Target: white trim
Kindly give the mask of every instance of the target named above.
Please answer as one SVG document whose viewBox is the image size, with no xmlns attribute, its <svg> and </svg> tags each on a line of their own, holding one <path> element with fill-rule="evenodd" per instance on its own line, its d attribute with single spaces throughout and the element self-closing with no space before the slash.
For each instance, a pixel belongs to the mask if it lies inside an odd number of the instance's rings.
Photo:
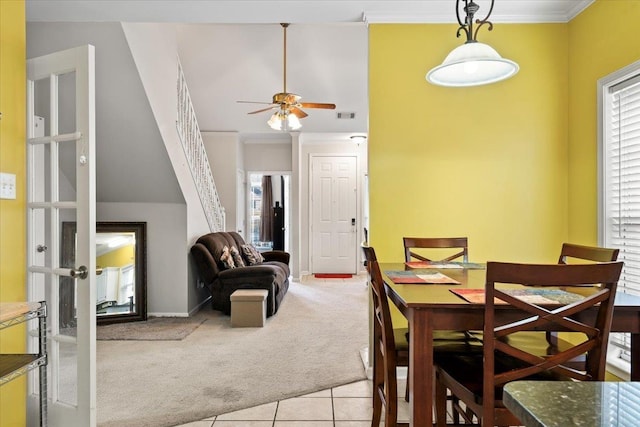
<svg viewBox="0 0 640 427">
<path fill-rule="evenodd" d="M 494 10 L 490 18 L 492 23 L 566 23 L 570 21 L 592 4 L 596 0 L 583 0 L 565 1 L 566 6 L 557 8 L 557 0 L 547 4 L 534 0 L 522 0 L 518 2 L 503 1 Z M 434 1 L 415 6 L 410 11 L 406 8 L 398 7 L 393 10 L 383 10 L 376 6 L 376 10 L 365 9 L 363 13 L 363 20 L 366 25 L 382 23 L 420 23 L 429 24 L 456 23 L 455 7 L 452 1 Z M 481 8 L 486 5 L 482 2 L 478 2 Z M 482 8 L 478 14 L 482 15 Z"/>
<path fill-rule="evenodd" d="M 590 6 L 590 5 L 596 1 L 597 0 L 583 0 L 579 2 L 571 9 L 572 10 L 567 11 L 566 15 L 567 21 L 565 22 L 569 22 L 577 16 Z"/>
<path fill-rule="evenodd" d="M 190 313 L 188 312 L 148 312 L 148 317 L 190 317 Z"/>
<path fill-rule="evenodd" d="M 293 173 L 291 170 L 287 171 L 272 170 L 247 170 L 245 173 L 245 216 L 244 239 L 248 244 L 250 241 L 251 209 L 252 211 L 251 200 L 251 182 L 250 178 L 251 174 L 255 174 L 277 176 L 277 175 L 290 177 L 288 185 L 289 189 L 289 200 L 284 199 L 285 207 L 285 251 L 291 253 L 292 239 L 291 235 L 293 227 L 292 224 L 292 206 L 293 200 L 292 187 Z M 285 196 L 283 193 L 282 195 L 283 199 Z"/>
<path fill-rule="evenodd" d="M 610 132 L 609 125 L 610 121 L 608 117 L 610 113 L 605 107 L 605 103 L 609 100 L 611 88 L 620 83 L 640 73 L 640 61 L 636 61 L 602 78 L 597 81 L 597 233 L 599 245 L 604 246 L 609 246 L 606 235 L 607 209 L 607 203 L 604 191 L 609 187 L 607 180 L 610 174 L 607 168 L 609 163 L 605 161 L 607 156 L 606 137 Z M 607 353 L 607 370 L 613 374 L 625 380 L 630 380 L 630 373 L 631 367 L 629 363 L 619 357 L 621 351 L 619 347 L 610 344 Z"/>
<path fill-rule="evenodd" d="M 603 245 L 605 241 L 605 231 L 603 225 L 606 219 L 605 214 L 606 211 L 605 200 L 603 196 L 605 185 L 606 174 L 604 161 L 606 148 L 604 142 L 605 131 L 604 114 L 604 102 L 607 98 L 609 89 L 613 86 L 629 78 L 629 75 L 640 71 L 640 60 L 639 60 L 602 78 L 597 81 L 597 178 L 597 228 L 598 244 Z"/>
<path fill-rule="evenodd" d="M 620 378 L 626 381 L 632 380 L 630 375 L 631 367 L 630 363 L 625 361 L 619 357 L 621 350 L 619 347 L 613 345 L 609 345 L 607 353 L 607 371 Z"/>
<path fill-rule="evenodd" d="M 254 23 L 292 22 L 299 23 L 356 22 L 360 21 L 405 23 L 420 22 L 438 22 L 446 16 L 450 20 L 455 18 L 454 4 L 453 0 L 433 0 L 411 1 L 403 0 L 383 1 L 379 0 L 357 1 L 284 0 L 274 1 L 260 1 L 254 0 L 240 1 L 222 0 L 210 1 L 188 0 L 130 0 L 126 2 L 91 2 L 91 7 L 76 7 L 76 2 L 66 0 L 26 1 L 26 18 L 30 22 L 141 22 L 228 23 Z M 591 4 L 595 0 L 500 0 L 491 18 L 494 23 L 512 19 L 527 23 L 550 22 L 567 22 Z M 482 8 L 487 1 L 479 1 Z"/>
</svg>

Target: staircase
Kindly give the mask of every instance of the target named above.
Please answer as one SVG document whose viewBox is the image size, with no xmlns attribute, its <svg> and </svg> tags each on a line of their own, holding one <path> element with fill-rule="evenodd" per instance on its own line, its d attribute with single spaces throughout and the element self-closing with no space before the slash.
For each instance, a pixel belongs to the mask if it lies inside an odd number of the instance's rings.
<svg viewBox="0 0 640 427">
<path fill-rule="evenodd" d="M 212 232 L 225 231 L 225 213 L 219 198 L 195 114 L 181 65 L 178 58 L 178 79 L 177 84 L 178 106 L 176 126 L 189 167 L 193 178 L 210 228 Z"/>
</svg>

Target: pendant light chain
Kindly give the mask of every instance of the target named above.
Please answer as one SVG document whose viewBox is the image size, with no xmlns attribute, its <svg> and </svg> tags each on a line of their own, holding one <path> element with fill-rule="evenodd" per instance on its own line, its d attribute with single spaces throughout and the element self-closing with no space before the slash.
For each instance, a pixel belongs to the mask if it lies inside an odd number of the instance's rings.
<svg viewBox="0 0 640 427">
<path fill-rule="evenodd" d="M 457 31 L 457 37 L 460 37 L 462 31 L 464 31 L 467 39 L 466 43 L 470 43 L 477 42 L 477 35 L 480 28 L 487 23 L 489 32 L 493 29 L 493 24 L 489 20 L 493 10 L 495 2 L 495 0 L 491 0 L 489 11 L 484 19 L 475 19 L 475 24 L 478 24 L 474 32 L 474 21 L 475 15 L 481 7 L 472 0 L 464 0 L 464 6 L 462 9 L 465 13 L 464 23 L 460 16 L 460 0 L 456 0 L 456 16 L 460 26 Z"/>
<path fill-rule="evenodd" d="M 491 0 L 489 10 L 484 19 L 475 19 L 475 15 L 480 8 L 473 0 L 456 0 L 456 16 L 460 26 L 455 35 L 459 38 L 464 30 L 467 39 L 464 44 L 454 49 L 445 59 L 442 64 L 431 69 L 425 77 L 431 83 L 436 85 L 454 87 L 465 87 L 476 86 L 493 83 L 510 78 L 518 72 L 519 68 L 518 64 L 513 61 L 501 57 L 491 46 L 477 41 L 478 30 L 486 24 L 489 32 L 493 29 L 493 25 L 489 20 L 496 0 Z M 461 16 L 461 2 L 465 13 L 464 22 Z"/>
</svg>

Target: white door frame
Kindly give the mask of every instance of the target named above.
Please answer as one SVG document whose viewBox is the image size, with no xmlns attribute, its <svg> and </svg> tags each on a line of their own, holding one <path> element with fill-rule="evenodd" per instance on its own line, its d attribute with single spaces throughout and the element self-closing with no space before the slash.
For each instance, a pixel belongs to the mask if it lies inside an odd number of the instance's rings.
<svg viewBox="0 0 640 427">
<path fill-rule="evenodd" d="M 236 169 L 236 186 L 237 190 L 236 201 L 236 231 L 246 240 L 247 216 L 246 207 L 248 206 L 247 199 L 247 190 L 246 182 L 247 176 L 243 169 Z"/>
<path fill-rule="evenodd" d="M 250 175 L 253 174 L 289 176 L 289 188 L 285 190 L 285 194 L 282 195 L 285 200 L 285 250 L 288 250 L 291 246 L 291 207 L 292 199 L 291 195 L 292 175 L 292 171 L 264 171 L 248 170 L 245 175 L 245 179 L 246 183 L 245 188 L 245 204 L 246 208 L 245 223 L 245 239 L 248 243 L 250 238 L 251 216 L 251 211 L 252 209 L 250 205 L 251 201 L 251 186 Z M 289 196 L 287 201 L 286 195 Z"/>
<path fill-rule="evenodd" d="M 96 427 L 96 307 L 95 212 L 96 208 L 95 181 L 95 54 L 93 45 L 87 45 L 27 60 L 27 171 L 27 291 L 30 302 L 48 299 L 48 369 L 50 376 L 44 379 L 49 384 L 47 417 L 44 424 L 56 427 Z M 70 331 L 61 331 L 58 317 L 60 281 L 61 277 L 75 277 L 75 314 L 77 321 L 75 337 Z M 75 104 L 75 132 L 59 134 L 59 120 L 64 112 L 59 95 L 59 76 L 75 71 L 75 96 L 72 100 Z M 60 267 L 61 209 L 74 215 L 77 226 L 76 243 L 76 265 L 74 269 Z M 60 200 L 59 146 L 75 146 L 75 200 Z M 48 112 L 49 132 L 44 136 L 35 137 L 35 81 L 48 80 L 49 98 Z M 39 419 L 38 396 L 38 378 L 33 370 L 29 377 L 29 426 L 37 425 L 34 420 Z M 58 391 L 69 389 L 59 385 L 72 376 L 75 392 L 65 394 Z M 63 347 L 72 355 L 64 358 L 68 371 L 60 371 Z M 32 338 L 28 346 L 34 347 Z"/>
</svg>

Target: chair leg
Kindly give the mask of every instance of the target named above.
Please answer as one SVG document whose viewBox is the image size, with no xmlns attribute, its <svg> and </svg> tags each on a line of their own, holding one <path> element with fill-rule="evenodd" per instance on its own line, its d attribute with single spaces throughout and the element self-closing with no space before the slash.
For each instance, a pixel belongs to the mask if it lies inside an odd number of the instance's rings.
<svg viewBox="0 0 640 427">
<path fill-rule="evenodd" d="M 404 398 L 406 402 L 409 402 L 409 385 L 410 373 L 408 365 L 407 367 L 406 385 L 405 390 L 405 396 Z"/>
<path fill-rule="evenodd" d="M 452 415 L 453 423 L 456 424 L 460 424 L 460 419 L 459 412 L 454 408 L 459 405 L 459 400 L 454 395 L 450 396 L 450 401 L 452 402 L 451 407 L 452 405 Z"/>
<path fill-rule="evenodd" d="M 397 401 L 391 402 L 392 397 L 386 392 L 386 397 L 389 401 L 386 402 L 385 407 L 385 421 L 384 423 L 385 427 L 397 427 Z"/>
<path fill-rule="evenodd" d="M 447 397 L 447 390 L 445 386 L 441 382 L 437 380 L 437 373 L 436 374 L 435 397 L 436 423 L 437 427 L 445 427 L 447 415 L 446 411 Z"/>
<path fill-rule="evenodd" d="M 381 418 L 382 406 L 382 401 L 379 390 L 378 385 L 374 384 L 373 401 L 373 413 L 371 427 L 379 427 Z"/>
</svg>

